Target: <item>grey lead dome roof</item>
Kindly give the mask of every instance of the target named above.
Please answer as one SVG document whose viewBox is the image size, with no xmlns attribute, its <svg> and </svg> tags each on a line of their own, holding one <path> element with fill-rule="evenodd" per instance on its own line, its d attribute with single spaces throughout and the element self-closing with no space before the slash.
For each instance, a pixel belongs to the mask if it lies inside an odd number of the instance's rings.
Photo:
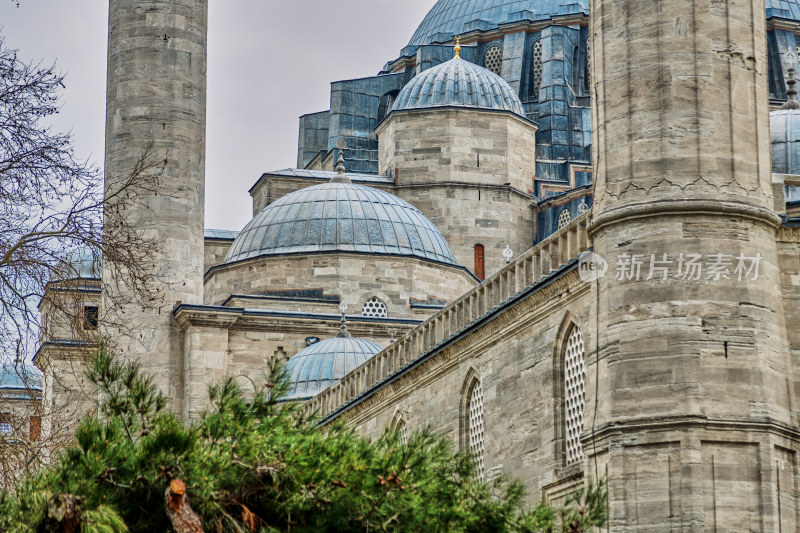
<svg viewBox="0 0 800 533">
<path fill-rule="evenodd" d="M 366 186 L 349 183 L 329 182 L 290 193 L 262 209 L 245 227 L 233 243 L 224 263 L 228 263 L 266 255 L 342 251 L 413 256 L 450 264 L 456 264 L 452 251 L 439 230 L 415 207 L 394 195 Z"/>
<path fill-rule="evenodd" d="M 383 349 L 381 345 L 365 339 L 346 337 L 329 338 L 311 345 L 300 351 L 287 362 L 285 368 L 290 381 L 290 387 L 285 400 L 303 400 L 313 397 L 330 386 Z"/>
<path fill-rule="evenodd" d="M 508 111 L 525 117 L 524 109 L 517 95 L 507 82 L 493 72 L 458 57 L 424 71 L 409 82 L 398 94 L 391 111 L 432 108 L 446 106 L 451 106 Z"/>
<path fill-rule="evenodd" d="M 581 13 L 588 14 L 588 0 L 438 0 L 422 21 L 409 42 L 409 46 L 415 46 L 448 41 L 454 36 L 475 30 L 488 30 L 496 28 L 501 24 L 528 20 L 533 21 L 546 20 L 555 16 Z M 786 3 L 786 0 L 769 0 L 774 4 L 782 2 Z"/>
</svg>

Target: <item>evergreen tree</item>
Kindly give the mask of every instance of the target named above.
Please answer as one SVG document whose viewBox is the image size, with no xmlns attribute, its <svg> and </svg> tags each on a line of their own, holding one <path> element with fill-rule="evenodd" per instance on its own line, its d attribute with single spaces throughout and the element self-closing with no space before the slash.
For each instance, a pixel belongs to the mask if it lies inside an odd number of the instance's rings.
<svg viewBox="0 0 800 533">
<path fill-rule="evenodd" d="M 83 419 L 76 432 L 76 445 L 66 450 L 53 466 L 29 478 L 14 492 L 0 493 L 0 531 L 115 532 L 119 531 L 342 532 L 394 531 L 401 532 L 482 532 L 587 531 L 606 522 L 605 490 L 602 484 L 590 485 L 557 510 L 542 503 L 528 512 L 522 508 L 523 490 L 520 483 L 501 478 L 485 483 L 477 479 L 472 457 L 452 451 L 450 441 L 423 430 L 403 444 L 397 432 L 388 432 L 372 443 L 340 424 L 322 428 L 298 405 L 278 402 L 287 385 L 280 369 L 273 370 L 275 380 L 249 396 L 230 379 L 210 390 L 211 408 L 201 420 L 187 425 L 165 409 L 166 400 L 134 363 L 121 363 L 103 346 L 89 373 L 102 399 L 99 414 Z"/>
</svg>

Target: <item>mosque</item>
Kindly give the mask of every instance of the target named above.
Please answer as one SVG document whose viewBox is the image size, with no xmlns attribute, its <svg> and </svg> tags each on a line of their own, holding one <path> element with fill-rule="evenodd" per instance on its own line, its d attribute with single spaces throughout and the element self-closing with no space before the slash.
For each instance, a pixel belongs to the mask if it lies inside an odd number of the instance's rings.
<svg viewBox="0 0 800 533">
<path fill-rule="evenodd" d="M 161 192 L 143 204 L 123 205 L 119 215 L 150 223 L 162 244 L 157 268 L 165 293 L 160 304 L 106 309 L 113 271 L 83 251 L 72 256 L 73 293 L 95 329 L 98 317 L 111 313 L 133 325 L 139 335 L 119 340 L 118 350 L 153 375 L 176 411 L 193 420 L 207 407 L 207 386 L 231 375 L 247 383 L 265 382 L 272 361 L 285 361 L 293 383 L 289 401 L 304 401 L 326 424 L 341 419 L 368 437 L 396 427 L 404 436 L 428 426 L 475 455 L 482 477 L 511 474 L 525 483 L 531 499 L 555 500 L 594 477 L 609 479 L 610 531 L 797 531 L 800 527 L 800 225 L 800 110 L 792 72 L 799 72 L 800 0 L 655 0 L 437 0 L 400 54 L 372 77 L 331 83 L 330 109 L 300 116 L 297 168 L 264 172 L 250 189 L 254 217 L 241 231 L 203 229 L 207 1 L 110 0 L 105 186 L 111 193 L 149 142 L 171 153 Z M 45 331 L 35 362 L 44 377 L 36 386 L 47 412 L 74 402 L 83 379 L 75 364 L 88 347 L 57 327 Z"/>
</svg>

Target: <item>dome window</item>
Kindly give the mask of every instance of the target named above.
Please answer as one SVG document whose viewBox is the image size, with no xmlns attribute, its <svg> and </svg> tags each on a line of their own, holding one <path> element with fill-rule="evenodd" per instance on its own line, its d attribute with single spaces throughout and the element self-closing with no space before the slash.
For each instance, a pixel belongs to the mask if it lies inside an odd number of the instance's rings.
<svg viewBox="0 0 800 533">
<path fill-rule="evenodd" d="M 503 58 L 502 57 L 502 49 L 499 45 L 495 45 L 488 48 L 484 56 L 484 68 L 498 75 L 501 75 Z"/>
<path fill-rule="evenodd" d="M 376 317 L 383 318 L 388 316 L 386 304 L 376 297 L 372 297 L 363 304 L 362 309 L 362 317 Z"/>
<path fill-rule="evenodd" d="M 543 64 L 542 41 L 538 40 L 534 45 L 533 50 L 533 97 L 538 100 L 543 77 Z"/>
</svg>

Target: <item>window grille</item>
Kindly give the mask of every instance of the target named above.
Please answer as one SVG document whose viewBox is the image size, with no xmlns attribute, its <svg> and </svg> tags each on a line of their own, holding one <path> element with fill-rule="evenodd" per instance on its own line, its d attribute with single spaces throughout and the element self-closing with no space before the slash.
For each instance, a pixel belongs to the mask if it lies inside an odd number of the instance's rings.
<svg viewBox="0 0 800 533">
<path fill-rule="evenodd" d="M 591 41 L 587 39 L 586 52 L 586 59 L 585 63 L 586 67 L 585 76 L 585 89 L 590 91 L 591 87 Z"/>
<path fill-rule="evenodd" d="M 475 457 L 477 473 L 482 479 L 484 471 L 484 455 L 485 451 L 484 440 L 483 399 L 481 383 L 477 380 L 472 388 L 467 409 L 468 414 L 469 450 Z"/>
<path fill-rule="evenodd" d="M 484 67 L 498 75 L 501 75 L 502 69 L 502 49 L 499 45 L 494 45 L 487 50 L 484 56 Z"/>
<path fill-rule="evenodd" d="M 583 452 L 580 440 L 580 435 L 582 431 L 585 402 L 585 355 L 583 338 L 579 329 L 574 326 L 567 340 L 564 364 L 565 396 L 566 456 L 567 464 L 572 464 L 583 460 Z"/>
<path fill-rule="evenodd" d="M 12 428 L 10 415 L 7 413 L 0 413 L 0 434 L 8 434 L 12 433 Z"/>
<path fill-rule="evenodd" d="M 542 41 L 538 40 L 534 45 L 533 50 L 533 94 L 534 98 L 538 99 L 542 81 L 543 69 Z"/>
<path fill-rule="evenodd" d="M 400 441 L 403 445 L 407 445 L 408 443 L 407 426 L 403 419 L 399 419 L 397 426 L 397 430 L 399 433 Z"/>
<path fill-rule="evenodd" d="M 388 315 L 386 306 L 381 300 L 376 297 L 373 297 L 363 304 L 362 309 L 362 316 L 367 317 L 387 317 Z"/>
<path fill-rule="evenodd" d="M 558 230 L 566 226 L 570 223 L 571 219 L 571 214 L 569 210 L 565 208 L 559 215 L 558 220 Z"/>
</svg>

